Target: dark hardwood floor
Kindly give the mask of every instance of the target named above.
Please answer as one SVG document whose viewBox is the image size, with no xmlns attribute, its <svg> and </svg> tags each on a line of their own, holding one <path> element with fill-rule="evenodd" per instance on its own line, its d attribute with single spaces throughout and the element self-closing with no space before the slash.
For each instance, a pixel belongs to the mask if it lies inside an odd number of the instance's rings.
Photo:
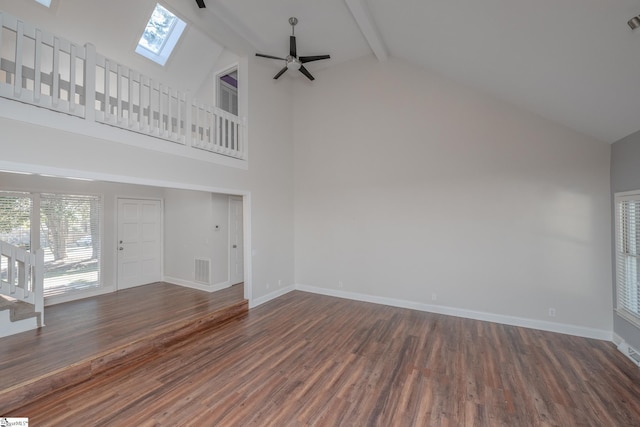
<svg viewBox="0 0 640 427">
<path fill-rule="evenodd" d="M 640 426 L 640 369 L 619 353 L 611 343 L 521 328 L 338 299 L 295 291 L 261 306 L 219 328 L 206 330 L 170 347 L 160 355 L 110 372 L 4 415 L 29 417 L 33 426 L 89 425 L 94 426 L 303 426 Z"/>
<path fill-rule="evenodd" d="M 0 339 L 0 416 L 5 415 L 7 411 L 64 386 L 81 382 L 121 364 L 162 350 L 172 342 L 182 339 L 199 330 L 225 321 L 229 318 L 247 311 L 247 301 L 243 299 L 243 285 L 236 285 L 218 292 L 210 293 L 160 282 L 86 299 L 45 307 L 45 327 Z"/>
</svg>

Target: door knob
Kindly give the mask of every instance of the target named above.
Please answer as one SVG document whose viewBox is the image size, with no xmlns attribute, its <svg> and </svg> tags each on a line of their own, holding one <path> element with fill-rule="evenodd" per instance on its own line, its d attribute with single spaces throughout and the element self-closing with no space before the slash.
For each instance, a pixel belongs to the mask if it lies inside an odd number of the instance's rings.
<svg viewBox="0 0 640 427">
<path fill-rule="evenodd" d="M 233 248 L 237 248 L 237 245 L 234 244 L 232 247 Z"/>
<path fill-rule="evenodd" d="M 123 247 L 119 247 L 119 249 L 121 252 L 124 248 Z"/>
</svg>

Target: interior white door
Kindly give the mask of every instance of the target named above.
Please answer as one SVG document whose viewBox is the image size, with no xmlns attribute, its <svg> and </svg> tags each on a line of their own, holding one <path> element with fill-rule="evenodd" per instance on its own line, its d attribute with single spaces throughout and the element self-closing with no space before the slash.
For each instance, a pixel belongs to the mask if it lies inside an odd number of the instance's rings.
<svg viewBox="0 0 640 427">
<path fill-rule="evenodd" d="M 118 198 L 118 289 L 122 289 L 160 281 L 162 277 L 161 261 L 162 251 L 162 206 L 160 200 L 145 200 Z"/>
<path fill-rule="evenodd" d="M 244 267 L 243 256 L 244 252 L 243 247 L 243 203 L 242 199 L 230 198 L 229 232 L 230 248 L 230 270 L 230 283 L 232 284 L 242 283 L 244 280 Z"/>
</svg>

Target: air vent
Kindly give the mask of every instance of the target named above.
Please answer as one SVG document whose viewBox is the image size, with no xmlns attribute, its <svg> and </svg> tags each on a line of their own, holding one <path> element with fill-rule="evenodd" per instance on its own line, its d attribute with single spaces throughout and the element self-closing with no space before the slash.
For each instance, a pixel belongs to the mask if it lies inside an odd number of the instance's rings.
<svg viewBox="0 0 640 427">
<path fill-rule="evenodd" d="M 632 361 L 637 365 L 640 367 L 640 354 L 631 347 L 625 342 L 623 340 L 617 347 L 619 351 L 620 351 Z"/>
<path fill-rule="evenodd" d="M 195 281 L 199 283 L 206 284 L 210 284 L 210 260 L 206 259 L 195 259 Z"/>
</svg>

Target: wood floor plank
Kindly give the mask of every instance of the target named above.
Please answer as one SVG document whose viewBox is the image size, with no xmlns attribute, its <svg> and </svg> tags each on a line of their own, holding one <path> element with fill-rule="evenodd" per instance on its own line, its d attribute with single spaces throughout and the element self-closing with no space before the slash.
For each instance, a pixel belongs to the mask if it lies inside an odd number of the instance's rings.
<svg viewBox="0 0 640 427">
<path fill-rule="evenodd" d="M 215 293 L 203 292 L 166 283 L 154 283 L 92 298 L 46 307 L 47 326 L 41 329 L 22 333 L 0 339 L 0 415 L 9 410 L 60 388 L 79 383 L 121 364 L 148 357 L 150 353 L 161 351 L 171 342 L 188 336 L 199 330 L 247 312 L 247 302 L 243 298 L 243 288 L 240 284 Z"/>
<path fill-rule="evenodd" d="M 168 346 L 165 353 L 36 401 L 6 415 L 30 417 L 35 425 L 84 425 L 351 426 L 638 426 L 640 418 L 640 370 L 607 342 L 333 298 L 294 291 L 250 311 L 246 316 L 230 322 L 220 329 L 192 336 L 178 345 Z"/>
</svg>

